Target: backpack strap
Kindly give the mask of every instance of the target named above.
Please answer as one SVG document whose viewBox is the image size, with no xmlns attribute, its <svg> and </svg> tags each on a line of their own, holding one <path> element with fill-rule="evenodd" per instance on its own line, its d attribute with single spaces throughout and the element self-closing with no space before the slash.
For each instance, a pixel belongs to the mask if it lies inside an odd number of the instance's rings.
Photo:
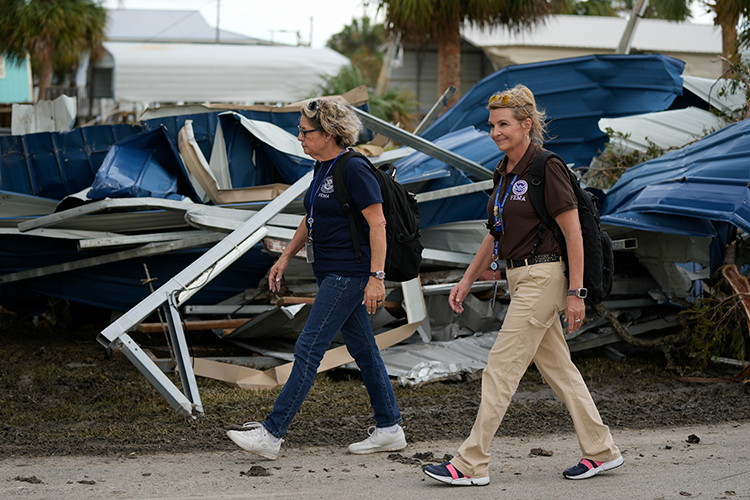
<svg viewBox="0 0 750 500">
<path fill-rule="evenodd" d="M 529 195 L 532 206 L 539 217 L 541 221 L 538 228 L 537 237 L 530 254 L 534 255 L 538 246 L 542 241 L 544 232 L 548 229 L 555 229 L 557 225 L 548 212 L 546 208 L 545 199 L 545 179 L 546 165 L 549 159 L 556 158 L 565 164 L 563 160 L 556 154 L 550 151 L 542 150 L 534 159 L 530 168 L 529 179 L 530 188 Z M 556 231 L 555 236 L 561 246 L 560 241 Z M 562 245 L 561 248 L 564 254 L 565 250 Z"/>
<path fill-rule="evenodd" d="M 359 242 L 358 233 L 362 234 L 364 238 L 366 235 L 363 229 L 357 220 L 354 211 L 352 210 L 353 204 L 344 179 L 344 168 L 349 159 L 356 156 L 363 158 L 371 165 L 364 155 L 352 150 L 348 150 L 335 163 L 333 169 L 333 175 L 334 193 L 344 212 L 348 219 L 356 260 L 360 264 L 363 260 L 363 256 Z"/>
</svg>

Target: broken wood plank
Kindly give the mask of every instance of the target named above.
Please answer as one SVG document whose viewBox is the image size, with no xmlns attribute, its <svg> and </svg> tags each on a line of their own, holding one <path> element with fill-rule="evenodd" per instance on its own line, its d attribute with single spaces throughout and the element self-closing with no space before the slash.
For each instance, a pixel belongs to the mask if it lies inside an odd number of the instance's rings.
<svg viewBox="0 0 750 500">
<path fill-rule="evenodd" d="M 229 328 L 236 328 L 246 323 L 250 319 L 244 318 L 240 319 L 208 320 L 188 321 L 184 321 L 183 326 L 185 330 L 196 331 Z M 141 333 L 158 333 L 168 328 L 167 323 L 141 323 L 138 328 Z"/>
</svg>

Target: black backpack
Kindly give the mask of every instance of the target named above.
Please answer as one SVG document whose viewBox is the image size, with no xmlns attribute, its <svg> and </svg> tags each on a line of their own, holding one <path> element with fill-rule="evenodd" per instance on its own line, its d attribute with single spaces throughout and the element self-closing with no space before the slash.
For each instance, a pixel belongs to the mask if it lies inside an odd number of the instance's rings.
<svg viewBox="0 0 750 500">
<path fill-rule="evenodd" d="M 348 160 L 355 156 L 363 158 L 373 171 L 380 185 L 383 202 L 383 211 L 386 221 L 386 251 L 385 272 L 387 280 L 399 282 L 408 281 L 418 276 L 423 248 L 419 239 L 421 237 L 419 208 L 415 197 L 395 180 L 396 167 L 392 164 L 388 163 L 376 168 L 364 155 L 350 150 L 342 155 L 335 164 L 333 170 L 333 179 L 335 195 L 348 219 L 357 262 L 362 262 L 362 254 L 357 233 L 361 234 L 366 241 L 370 240 L 351 209 L 351 199 L 344 181 L 343 170 Z"/>
<path fill-rule="evenodd" d="M 600 303 L 608 297 L 612 289 L 614 270 L 614 258 L 611 237 L 600 227 L 599 200 L 594 194 L 582 188 L 576 176 L 568 169 L 571 184 L 578 202 L 578 213 L 583 236 L 584 262 L 583 285 L 588 291 L 585 303 L 592 306 Z M 567 252 L 564 236 L 556 222 L 551 218 L 546 209 L 544 184 L 546 163 L 551 158 L 556 158 L 565 164 L 563 160 L 553 152 L 542 150 L 535 158 L 530 169 L 529 180 L 529 194 L 532 205 L 541 219 L 536 240 L 532 249 L 532 255 L 542 240 L 543 233 L 550 228 L 561 249 L 566 267 L 568 267 Z"/>
</svg>

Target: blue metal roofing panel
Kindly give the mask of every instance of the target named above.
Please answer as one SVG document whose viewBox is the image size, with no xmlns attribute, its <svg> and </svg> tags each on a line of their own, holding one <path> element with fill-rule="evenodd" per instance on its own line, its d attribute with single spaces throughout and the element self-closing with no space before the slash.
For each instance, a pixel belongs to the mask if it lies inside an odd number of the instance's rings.
<svg viewBox="0 0 750 500">
<path fill-rule="evenodd" d="M 193 128 L 196 140 L 202 152 L 206 158 L 210 158 L 212 146 L 219 114 L 227 112 L 224 110 L 212 112 L 164 117 L 160 117 L 142 121 L 141 124 L 146 131 L 155 127 L 164 126 L 176 144 L 179 131 L 183 126 L 186 120 L 193 120 Z M 274 124 L 296 136 L 298 131 L 300 113 L 296 111 L 292 112 L 278 112 L 240 109 L 232 111 L 251 120 L 263 121 Z M 365 143 L 375 137 L 371 130 L 364 130 L 357 143 Z M 369 113 L 369 104 L 365 103 L 357 108 Z"/>
<path fill-rule="evenodd" d="M 314 167 L 315 162 L 312 160 L 282 153 L 271 146 L 259 140 L 241 123 L 239 115 L 234 113 L 225 113 L 220 115 L 222 133 L 226 144 L 228 165 L 231 181 L 233 187 L 250 187 L 281 182 L 281 183 L 292 184 Z"/>
<path fill-rule="evenodd" d="M 506 67 L 477 83 L 459 101 L 432 124 L 422 135 L 426 140 L 433 140 L 449 132 L 470 126 L 486 131 L 488 114 L 485 107 L 490 95 L 520 83 L 533 90 L 538 105 L 547 111 L 550 140 L 544 146 L 559 154 L 569 163 L 574 163 L 576 167 L 588 166 L 592 158 L 603 149 L 608 137 L 598 128 L 598 119 L 666 110 L 682 91 L 681 74 L 685 64 L 681 61 L 658 54 L 645 55 L 596 55 Z"/>
<path fill-rule="evenodd" d="M 188 178 L 186 169 L 175 144 L 168 133 L 162 126 L 127 138 L 112 146 L 96 174 L 87 197 L 94 200 L 109 198 L 134 197 L 148 197 L 182 199 L 185 195 L 195 201 L 199 200 Z"/>
<path fill-rule="evenodd" d="M 488 132 L 476 130 L 473 126 L 451 132 L 434 140 L 435 145 L 451 151 L 463 157 L 476 162 L 484 166 L 491 172 L 504 153 L 498 150 L 496 144 L 489 137 Z M 416 152 L 394 163 L 398 168 L 397 172 L 399 181 L 405 184 L 449 176 L 449 167 L 441 161 L 420 152 Z"/>
<path fill-rule="evenodd" d="M 685 217 L 666 214 L 627 212 L 618 212 L 620 213 L 602 216 L 601 221 L 605 224 L 633 229 L 666 233 L 686 236 L 715 237 L 717 233 L 715 228 L 708 220 L 690 217 Z"/>
<path fill-rule="evenodd" d="M 141 132 L 141 127 L 126 125 L 108 125 L 73 129 L 67 132 L 48 132 L 15 136 L 0 136 L 0 190 L 8 191 L 60 200 L 91 185 L 95 174 L 110 147 L 117 141 Z"/>
<path fill-rule="evenodd" d="M 731 125 L 688 146 L 628 169 L 608 194 L 602 210 L 603 215 L 616 215 L 626 212 L 670 214 L 730 223 L 746 231 L 750 231 L 750 187 L 750 120 L 745 120 Z"/>
<path fill-rule="evenodd" d="M 205 252 L 204 248 L 172 252 L 162 255 L 120 261 L 0 285 L 0 303 L 7 304 L 40 294 L 119 311 L 127 311 L 150 295 L 149 288 L 140 280 L 146 277 L 143 266 L 147 265 L 152 276 L 159 279 L 159 283 L 166 282 L 192 263 Z M 82 258 L 77 248 L 77 240 L 48 238 L 25 235 L 0 235 L 0 274 L 7 274 L 40 267 L 76 261 Z M 193 297 L 190 303 L 214 304 L 241 292 L 251 283 L 259 283 L 275 259 L 265 251 L 260 243 L 242 256 L 224 272 L 216 276 Z M 112 251 L 88 251 L 86 257 L 102 256 Z"/>
</svg>

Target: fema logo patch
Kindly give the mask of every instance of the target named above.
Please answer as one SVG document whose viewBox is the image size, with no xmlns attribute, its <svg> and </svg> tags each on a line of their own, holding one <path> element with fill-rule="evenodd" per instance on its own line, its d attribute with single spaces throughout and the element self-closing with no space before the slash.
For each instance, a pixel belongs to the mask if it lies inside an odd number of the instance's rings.
<svg viewBox="0 0 750 500">
<path fill-rule="evenodd" d="M 515 183 L 514 183 L 512 191 L 514 195 L 518 196 L 522 196 L 526 193 L 528 189 L 528 185 L 526 181 L 522 180 L 519 180 Z"/>
<path fill-rule="evenodd" d="M 321 193 L 326 193 L 324 194 L 330 195 L 334 190 L 333 184 L 333 180 L 332 176 L 327 176 L 329 177 L 326 177 L 320 189 Z"/>
</svg>

